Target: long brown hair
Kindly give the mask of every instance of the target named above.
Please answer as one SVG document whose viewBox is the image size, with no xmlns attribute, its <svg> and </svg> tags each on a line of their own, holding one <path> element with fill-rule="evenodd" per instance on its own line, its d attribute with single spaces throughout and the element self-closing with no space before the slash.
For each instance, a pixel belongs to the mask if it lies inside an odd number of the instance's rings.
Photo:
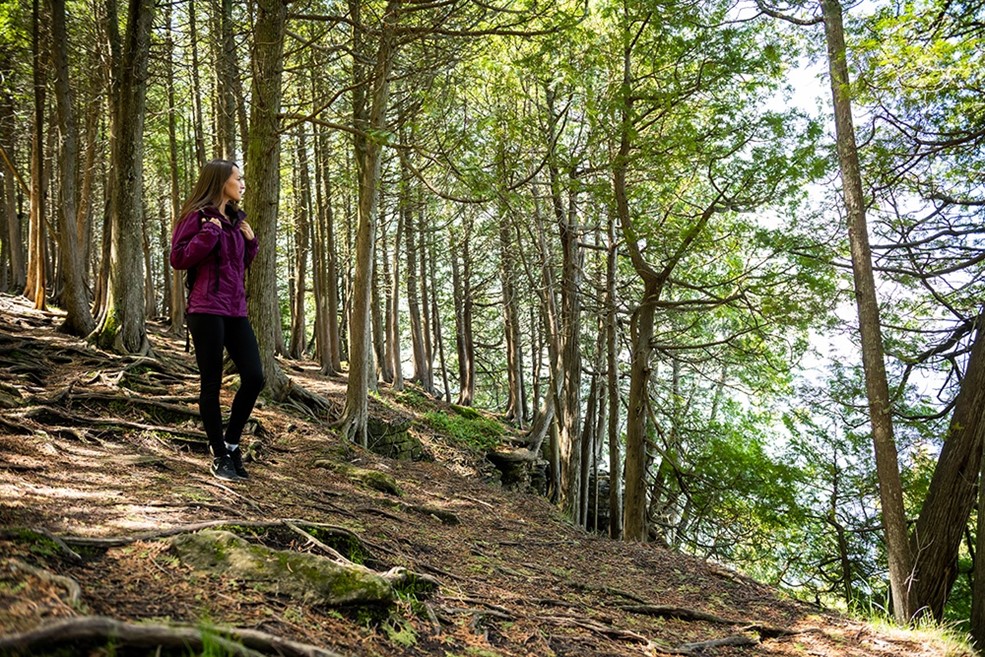
<svg viewBox="0 0 985 657">
<path fill-rule="evenodd" d="M 179 218 L 184 219 L 189 213 L 197 211 L 209 206 L 217 207 L 221 201 L 224 186 L 232 174 L 234 168 L 239 168 L 236 163 L 228 160 L 214 159 L 205 164 L 195 185 L 190 195 L 181 208 Z M 235 201 L 229 200 L 226 206 L 238 211 L 238 206 Z"/>
</svg>

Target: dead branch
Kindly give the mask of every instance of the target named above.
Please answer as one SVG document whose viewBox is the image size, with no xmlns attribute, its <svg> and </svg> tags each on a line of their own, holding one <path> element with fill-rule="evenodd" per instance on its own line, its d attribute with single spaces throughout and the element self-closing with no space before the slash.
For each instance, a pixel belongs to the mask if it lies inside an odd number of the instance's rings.
<svg viewBox="0 0 985 657">
<path fill-rule="evenodd" d="M 274 654 L 286 657 L 343 657 L 337 653 L 315 646 L 293 641 L 255 630 L 219 627 L 204 630 L 200 627 L 143 623 L 130 623 L 100 616 L 90 616 L 57 621 L 28 632 L 0 637 L 0 654 L 34 654 L 50 646 L 69 643 L 114 641 L 116 645 L 151 647 L 158 646 L 187 650 L 201 651 L 205 643 L 219 646 L 225 654 L 246 657 L 258 657 L 264 654 Z"/>
</svg>

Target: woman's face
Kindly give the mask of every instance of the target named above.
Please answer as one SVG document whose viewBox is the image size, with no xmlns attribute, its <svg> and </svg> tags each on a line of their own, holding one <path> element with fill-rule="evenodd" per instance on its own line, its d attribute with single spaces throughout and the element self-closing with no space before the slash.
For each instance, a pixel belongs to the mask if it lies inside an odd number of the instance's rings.
<svg viewBox="0 0 985 657">
<path fill-rule="evenodd" d="M 223 188 L 223 195 L 226 199 L 238 202 L 240 201 L 245 190 L 245 185 L 243 181 L 243 177 L 238 167 L 233 167 L 231 174 Z"/>
</svg>

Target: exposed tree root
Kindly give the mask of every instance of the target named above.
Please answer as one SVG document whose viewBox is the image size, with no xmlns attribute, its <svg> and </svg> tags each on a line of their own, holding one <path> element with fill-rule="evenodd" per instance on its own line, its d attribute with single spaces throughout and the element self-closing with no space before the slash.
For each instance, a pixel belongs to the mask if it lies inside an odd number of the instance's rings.
<svg viewBox="0 0 985 657">
<path fill-rule="evenodd" d="M 760 641 L 754 637 L 746 635 L 734 635 L 726 637 L 707 641 L 684 644 L 678 648 L 668 650 L 672 654 L 696 657 L 708 648 L 723 647 L 753 647 L 759 645 Z"/>
<path fill-rule="evenodd" d="M 81 600 L 82 593 L 80 585 L 73 579 L 68 577 L 55 574 L 48 570 L 36 567 L 14 558 L 10 558 L 7 563 L 11 570 L 27 573 L 42 580 L 59 586 L 65 589 L 68 596 L 66 602 L 74 609 L 78 611 L 84 610 Z"/>
<path fill-rule="evenodd" d="M 216 628 L 209 630 L 191 626 L 125 622 L 105 617 L 94 616 L 68 619 L 45 625 L 32 631 L 0 638 L 0 654 L 33 654 L 54 646 L 84 642 L 113 642 L 115 646 L 152 647 L 158 646 L 186 650 L 201 651 L 205 644 L 220 647 L 224 654 L 248 657 L 271 654 L 287 657 L 343 657 L 337 653 L 320 647 L 293 641 L 255 630 L 234 628 Z"/>
<path fill-rule="evenodd" d="M 726 618 L 698 610 L 671 606 L 667 606 L 643 604 L 644 605 L 624 605 L 619 608 L 630 612 L 662 618 L 669 618 L 686 621 L 700 621 L 723 625 L 741 626 L 742 631 L 754 632 L 765 638 L 774 638 L 801 633 L 803 631 L 766 625 L 754 621 Z"/>
</svg>

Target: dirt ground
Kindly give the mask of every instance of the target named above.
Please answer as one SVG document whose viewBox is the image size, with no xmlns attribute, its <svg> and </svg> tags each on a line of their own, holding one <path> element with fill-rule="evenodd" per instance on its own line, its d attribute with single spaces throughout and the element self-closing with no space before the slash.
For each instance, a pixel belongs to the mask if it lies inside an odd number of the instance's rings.
<svg viewBox="0 0 985 657">
<path fill-rule="evenodd" d="M 196 407 L 197 380 L 183 341 L 167 337 L 161 327 L 152 327 L 152 345 L 163 361 L 112 356 L 57 332 L 60 315 L 33 311 L 19 298 L 0 295 L 0 642 L 60 620 L 96 616 L 131 622 L 254 630 L 349 657 L 435 655 L 446 657 L 660 655 L 884 656 L 966 655 L 931 635 L 875 628 L 801 603 L 732 571 L 650 545 L 615 542 L 571 528 L 547 500 L 498 488 L 480 454 L 457 448 L 416 420 L 412 427 L 434 461 L 392 461 L 343 442 L 328 425 L 294 407 L 263 402 L 243 442 L 255 444 L 249 482 L 223 483 L 209 476 Z M 400 597 L 391 608 L 370 615 L 361 609 L 316 607 L 227 578 L 202 576 L 179 562 L 155 533 L 208 521 L 221 521 L 230 526 L 284 519 L 331 524 L 356 534 L 363 548 L 366 565 L 381 572 L 398 565 L 434 579 L 441 585 L 434 593 Z M 296 382 L 342 406 L 345 379 L 320 376 L 312 363 L 284 365 Z M 160 654 L 96 640 L 35 644 L 33 654 L 60 647 L 64 654 Z M 402 494 L 371 488 L 345 465 L 391 474 Z M 418 409 L 402 407 L 386 389 L 374 412 L 417 417 Z M 322 548 L 300 536 L 277 534 L 278 547 L 316 553 Z M 78 537 L 127 538 L 114 546 L 86 546 Z M 222 395 L 228 409 L 234 376 Z M 314 467 L 320 459 L 340 467 Z M 64 538 L 63 547 L 42 535 Z M 692 645 L 718 641 L 742 645 Z"/>
</svg>

